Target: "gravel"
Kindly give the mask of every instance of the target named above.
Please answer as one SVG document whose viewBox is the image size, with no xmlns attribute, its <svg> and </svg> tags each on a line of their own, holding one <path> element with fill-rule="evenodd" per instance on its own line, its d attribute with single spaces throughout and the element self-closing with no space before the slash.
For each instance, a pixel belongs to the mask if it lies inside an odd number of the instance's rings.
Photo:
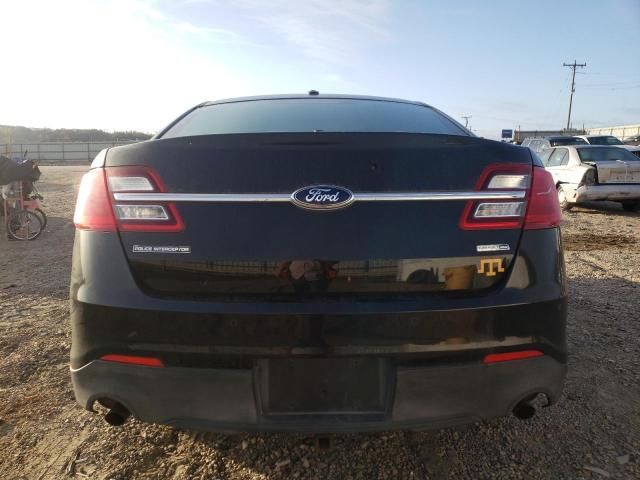
<svg viewBox="0 0 640 480">
<path fill-rule="evenodd" d="M 50 219 L 46 232 L 36 242 L 10 242 L 0 238 L 0 478 L 19 479 L 95 478 L 100 479 L 413 479 L 439 478 L 640 479 L 640 214 L 627 213 L 614 203 L 593 204 L 564 214 L 563 231 L 570 288 L 568 338 L 570 352 L 569 369 L 564 395 L 558 405 L 541 409 L 534 419 L 522 422 L 510 417 L 481 422 L 462 428 L 436 431 L 318 436 L 268 434 L 226 435 L 186 431 L 131 421 L 123 428 L 108 427 L 99 416 L 81 410 L 74 402 L 68 374 L 70 335 L 68 320 L 68 284 L 73 227 L 71 220 L 74 200 L 83 167 L 44 167 L 40 187 Z"/>
</svg>

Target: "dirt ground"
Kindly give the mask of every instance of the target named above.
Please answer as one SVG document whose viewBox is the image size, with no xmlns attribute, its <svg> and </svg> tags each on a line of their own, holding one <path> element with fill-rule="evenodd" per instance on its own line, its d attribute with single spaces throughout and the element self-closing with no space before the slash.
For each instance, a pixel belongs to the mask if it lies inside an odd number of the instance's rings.
<svg viewBox="0 0 640 480">
<path fill-rule="evenodd" d="M 40 188 L 50 220 L 46 233 L 35 242 L 9 242 L 0 236 L 0 479 L 55 479 L 70 478 L 115 479 L 314 479 L 533 478 L 537 479 L 640 478 L 640 214 L 626 213 L 616 204 L 595 204 L 564 214 L 563 230 L 570 287 L 568 334 L 570 352 L 569 369 L 564 396 L 556 406 L 542 410 L 533 420 L 523 422 L 510 417 L 478 423 L 463 429 L 414 433 L 402 432 L 330 436 L 327 441 L 310 436 L 269 434 L 232 436 L 189 432 L 131 421 L 123 428 L 109 427 L 100 416 L 83 411 L 74 401 L 68 374 L 70 335 L 68 320 L 68 283 L 73 235 L 72 212 L 83 167 L 44 167 Z"/>
</svg>

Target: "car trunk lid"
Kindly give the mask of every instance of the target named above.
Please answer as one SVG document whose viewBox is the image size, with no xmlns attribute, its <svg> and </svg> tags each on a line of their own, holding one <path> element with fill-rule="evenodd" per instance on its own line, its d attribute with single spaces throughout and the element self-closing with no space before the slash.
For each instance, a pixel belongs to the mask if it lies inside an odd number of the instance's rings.
<svg viewBox="0 0 640 480">
<path fill-rule="evenodd" d="M 504 170 L 531 173 L 531 158 L 529 150 L 472 137 L 419 134 L 371 134 L 299 133 L 216 135 L 155 140 L 109 150 L 106 161 L 107 171 L 117 171 L 118 167 L 147 166 L 157 175 L 164 198 L 168 207 L 183 224 L 173 231 L 119 228 L 123 246 L 137 281 L 151 293 L 164 296 L 214 298 L 227 300 L 266 299 L 278 301 L 342 298 L 386 298 L 421 295 L 446 291 L 469 292 L 491 288 L 505 278 L 518 247 L 522 226 L 521 219 L 503 218 L 488 222 L 472 219 L 480 201 L 471 201 L 462 194 L 489 194 L 496 198 L 486 200 L 488 210 L 500 212 L 500 203 L 521 202 L 526 209 L 526 198 L 499 199 L 512 189 L 487 190 L 487 172 Z M 354 193 L 355 201 L 345 208 L 328 211 L 311 211 L 288 200 L 290 195 L 304 186 L 338 185 Z M 142 203 L 122 194 L 115 203 L 125 205 Z"/>
<path fill-rule="evenodd" d="M 603 184 L 621 184 L 640 183 L 640 161 L 631 161 L 615 160 L 613 161 L 604 161 L 592 162 L 597 171 L 598 179 L 598 183 Z"/>
</svg>

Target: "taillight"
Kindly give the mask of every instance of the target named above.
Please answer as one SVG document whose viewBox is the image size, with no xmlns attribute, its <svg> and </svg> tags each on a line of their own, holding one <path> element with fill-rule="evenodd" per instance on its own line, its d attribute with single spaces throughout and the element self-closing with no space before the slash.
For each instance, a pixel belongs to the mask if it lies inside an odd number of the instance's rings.
<svg viewBox="0 0 640 480">
<path fill-rule="evenodd" d="M 528 197 L 528 206 L 524 221 L 524 229 L 528 230 L 543 229 L 557 227 L 560 223 L 562 217 L 555 183 L 551 174 L 542 167 L 534 167 L 533 171 L 531 188 Z"/>
<path fill-rule="evenodd" d="M 84 176 L 81 185 L 73 221 L 79 229 L 107 231 L 116 231 L 178 232 L 183 229 L 184 225 L 175 205 L 164 202 L 137 202 L 115 201 L 114 193 L 142 193 L 165 192 L 164 185 L 156 173 L 148 167 L 135 166 L 131 167 L 109 167 L 93 169 Z"/>
<path fill-rule="evenodd" d="M 479 201 L 469 201 L 465 207 L 460 222 L 460 228 L 465 230 L 510 229 L 521 227 L 526 207 L 526 193 L 530 184 L 531 166 L 522 164 L 495 164 L 489 166 L 485 169 L 476 185 L 476 190 L 489 193 L 493 192 L 497 194 L 507 191 L 519 194 L 520 198 L 505 200 L 497 200 L 489 198 Z"/>
<path fill-rule="evenodd" d="M 183 230 L 184 224 L 174 204 L 161 202 L 127 202 L 113 200 L 113 207 L 119 231 L 177 232 Z M 107 181 L 111 198 L 118 193 L 141 193 L 164 192 L 165 187 L 158 175 L 151 168 L 139 166 L 123 167 L 106 167 Z"/>
<path fill-rule="evenodd" d="M 78 194 L 74 216 L 74 223 L 76 228 L 85 230 L 116 231 L 116 224 L 106 184 L 105 174 L 103 168 L 97 168 L 91 170 L 83 176 Z"/>
<path fill-rule="evenodd" d="M 516 229 L 523 228 L 527 230 L 550 228 L 558 226 L 561 219 L 561 215 L 555 185 L 551 174 L 541 167 L 518 164 L 495 164 L 486 168 L 482 174 L 476 186 L 476 190 L 488 193 L 493 192 L 497 193 L 508 191 L 516 194 L 520 193 L 520 198 L 498 201 L 489 199 L 478 201 L 469 201 L 465 207 L 460 222 L 460 228 L 468 230 L 505 229 Z"/>
<path fill-rule="evenodd" d="M 583 177 L 582 183 L 585 185 L 592 185 L 596 184 L 596 173 L 594 168 L 589 168 L 585 173 Z"/>
</svg>

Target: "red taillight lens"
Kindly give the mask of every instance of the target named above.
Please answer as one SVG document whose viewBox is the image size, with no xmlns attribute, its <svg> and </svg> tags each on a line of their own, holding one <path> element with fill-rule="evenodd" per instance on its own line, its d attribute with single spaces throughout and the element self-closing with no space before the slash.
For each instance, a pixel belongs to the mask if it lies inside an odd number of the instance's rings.
<svg viewBox="0 0 640 480">
<path fill-rule="evenodd" d="M 175 205 L 163 202 L 130 201 L 116 201 L 114 195 L 121 193 L 142 193 L 165 192 L 164 186 L 159 177 L 153 170 L 147 167 L 134 166 L 132 167 L 115 167 L 97 168 L 88 172 L 83 178 L 78 197 L 74 219 L 77 228 L 90 230 L 115 231 L 177 232 L 184 229 L 184 224 Z"/>
<path fill-rule="evenodd" d="M 83 176 L 78 195 L 74 217 L 74 223 L 76 228 L 85 230 L 116 231 L 116 224 L 107 188 L 104 170 L 100 168 L 96 168 L 91 170 Z"/>
<path fill-rule="evenodd" d="M 561 219 L 561 213 L 556 188 L 551 174 L 543 168 L 539 167 L 533 167 L 532 183 L 528 198 L 529 202 L 524 222 L 524 230 L 544 229 L 559 226 Z"/>
<path fill-rule="evenodd" d="M 108 185 L 113 204 L 118 230 L 123 231 L 154 232 L 177 232 L 183 230 L 184 224 L 174 204 L 161 202 L 130 202 L 115 200 L 114 195 L 120 193 L 141 193 L 164 192 L 165 188 L 160 178 L 151 168 L 140 166 L 125 166 L 123 167 L 106 167 L 106 172 Z"/>
<path fill-rule="evenodd" d="M 539 357 L 544 355 L 542 351 L 536 350 L 523 350 L 521 351 L 509 352 L 490 354 L 486 355 L 483 360 L 483 363 L 488 364 L 517 360 Z"/>
<path fill-rule="evenodd" d="M 499 200 L 488 198 L 487 200 L 477 201 L 469 201 L 466 205 L 459 223 L 461 229 L 466 230 L 512 229 L 521 227 L 526 206 L 526 198 L 517 199 Z M 476 191 L 499 193 L 509 191 L 522 192 L 523 197 L 529 186 L 531 174 L 531 166 L 524 164 L 494 164 L 488 166 L 482 173 L 476 185 Z"/>
<path fill-rule="evenodd" d="M 156 367 L 164 367 L 164 363 L 160 359 L 153 357 L 131 356 L 129 355 L 111 354 L 100 357 L 101 360 L 118 363 L 122 363 L 126 364 L 143 366 Z"/>
</svg>

